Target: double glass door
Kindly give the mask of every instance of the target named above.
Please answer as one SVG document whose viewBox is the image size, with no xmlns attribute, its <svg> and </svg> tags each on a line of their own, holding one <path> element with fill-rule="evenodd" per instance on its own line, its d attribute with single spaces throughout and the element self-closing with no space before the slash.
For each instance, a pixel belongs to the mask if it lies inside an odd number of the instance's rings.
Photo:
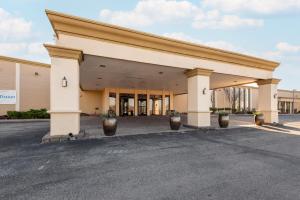
<svg viewBox="0 0 300 200">
<path fill-rule="evenodd" d="M 138 97 L 138 115 L 141 116 L 146 116 L 147 114 L 147 95 L 145 94 L 139 94 Z"/>
<path fill-rule="evenodd" d="M 119 100 L 119 115 L 122 116 L 133 116 L 136 114 L 140 116 L 146 116 L 147 114 L 147 95 L 145 94 L 138 94 L 137 98 L 137 102 L 135 102 L 135 94 L 120 93 Z M 163 113 L 163 104 L 162 95 L 150 95 L 149 102 L 149 111 L 150 115 L 162 115 Z M 165 104 L 166 110 L 170 110 L 170 96 L 166 95 L 165 98 Z M 115 105 L 115 96 L 111 95 L 110 96 L 110 104 Z M 135 103 L 137 103 L 137 113 L 135 113 Z"/>
<path fill-rule="evenodd" d="M 149 107 L 151 115 L 162 115 L 162 96 L 160 95 L 150 95 L 150 109 Z"/>
<path fill-rule="evenodd" d="M 119 112 L 120 110 L 120 116 L 134 116 L 134 94 L 120 94 L 120 107 Z"/>
</svg>

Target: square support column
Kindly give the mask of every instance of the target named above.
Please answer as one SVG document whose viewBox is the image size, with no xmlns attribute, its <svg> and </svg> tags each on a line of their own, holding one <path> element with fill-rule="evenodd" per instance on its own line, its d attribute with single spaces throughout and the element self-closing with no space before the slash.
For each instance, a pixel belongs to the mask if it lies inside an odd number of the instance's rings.
<svg viewBox="0 0 300 200">
<path fill-rule="evenodd" d="M 258 80 L 257 83 L 259 86 L 259 93 L 258 106 L 258 110 L 264 114 L 265 122 L 268 123 L 278 123 L 278 109 L 277 107 L 278 103 L 278 99 L 277 86 L 280 81 L 279 79 L 268 79 L 264 80 Z"/>
<path fill-rule="evenodd" d="M 137 91 L 135 91 L 134 96 L 134 116 L 138 116 L 138 95 Z"/>
<path fill-rule="evenodd" d="M 147 91 L 147 116 L 150 116 L 150 94 L 148 90 Z"/>
<path fill-rule="evenodd" d="M 120 100 L 120 99 L 119 96 L 120 98 L 119 91 L 117 88 L 116 95 L 116 116 L 119 116 Z"/>
<path fill-rule="evenodd" d="M 165 98 L 166 94 L 165 96 L 165 92 L 163 89 L 162 98 L 162 115 L 166 115 L 166 111 Z"/>
<path fill-rule="evenodd" d="M 210 76 L 212 72 L 212 70 L 196 68 L 192 70 L 190 70 L 185 73 L 187 77 L 188 84 L 188 125 L 195 127 L 206 127 L 211 125 L 210 120 L 210 109 L 209 111 L 210 103 L 210 91 L 209 93 L 210 85 Z"/>
<path fill-rule="evenodd" d="M 75 135 L 79 134 L 80 130 L 80 104 L 79 69 L 79 64 L 82 60 L 82 50 L 71 49 L 54 45 L 44 45 L 47 49 L 51 58 L 51 64 L 50 91 L 50 110 L 49 112 L 51 116 L 50 127 L 50 136 L 62 136 L 67 135 L 71 133 Z"/>
</svg>

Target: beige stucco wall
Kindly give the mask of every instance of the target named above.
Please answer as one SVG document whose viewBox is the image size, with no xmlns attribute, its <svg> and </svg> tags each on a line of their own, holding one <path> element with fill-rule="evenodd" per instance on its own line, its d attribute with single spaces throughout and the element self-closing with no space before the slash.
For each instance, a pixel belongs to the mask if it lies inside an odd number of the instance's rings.
<svg viewBox="0 0 300 200">
<path fill-rule="evenodd" d="M 187 113 L 187 94 L 181 94 L 179 95 L 174 95 L 174 109 L 178 112 L 183 113 Z"/>
<path fill-rule="evenodd" d="M 251 109 L 259 110 L 258 109 L 258 97 L 259 99 L 258 89 L 256 88 L 251 88 Z"/>
<path fill-rule="evenodd" d="M 102 56 L 112 58 L 128 60 L 139 62 L 161 65 L 180 68 L 193 69 L 200 66 L 202 68 L 214 70 L 214 72 L 233 75 L 244 76 L 245 74 L 249 77 L 260 79 L 266 79 L 274 77 L 272 71 L 263 70 L 261 69 L 248 67 L 241 65 L 210 60 L 205 59 L 201 59 L 194 57 L 168 53 L 166 52 L 157 51 L 141 48 L 125 45 L 110 42 L 99 40 L 95 40 L 86 38 L 67 35 L 60 33 L 59 38 L 56 42 L 57 45 L 83 50 L 84 54 L 88 54 Z"/>
<path fill-rule="evenodd" d="M 0 59 L 0 90 L 15 90 L 15 81 L 16 67 L 15 63 L 6 61 L 1 61 Z M 0 115 L 4 115 L 10 110 L 15 110 L 15 105 L 0 105 Z"/>
<path fill-rule="evenodd" d="M 40 109 L 44 108 L 48 110 L 50 109 L 50 68 L 46 67 L 35 66 L 26 64 L 21 64 L 20 73 L 20 111 L 27 111 L 30 109 Z"/>
<path fill-rule="evenodd" d="M 102 91 L 81 91 L 80 94 L 80 109 L 82 113 L 90 114 L 91 115 L 100 114 L 102 111 L 102 101 L 103 103 L 102 95 Z"/>
</svg>

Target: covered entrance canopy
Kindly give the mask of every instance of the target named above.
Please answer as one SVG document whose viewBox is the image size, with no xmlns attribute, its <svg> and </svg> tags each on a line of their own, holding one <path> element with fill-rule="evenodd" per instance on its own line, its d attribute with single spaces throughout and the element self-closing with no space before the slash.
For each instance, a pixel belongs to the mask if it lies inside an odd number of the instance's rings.
<svg viewBox="0 0 300 200">
<path fill-rule="evenodd" d="M 80 65 L 80 85 L 82 90 L 100 90 L 106 88 L 128 88 L 152 90 L 167 90 L 172 91 L 177 94 L 187 93 L 187 78 L 185 72 L 188 70 L 185 68 L 173 67 L 125 60 L 91 55 L 84 55 L 84 59 Z M 258 78 L 212 72 L 210 79 L 210 89 L 213 89 L 227 87 L 235 85 L 241 85 L 256 82 Z"/>
<path fill-rule="evenodd" d="M 236 53 L 171 39 L 120 27 L 80 18 L 51 11 L 46 11 L 57 37 L 56 45 L 45 45 L 51 57 L 51 135 L 67 134 L 71 132 L 75 134 L 80 131 L 79 118 L 80 111 L 79 100 L 79 87 L 84 91 L 103 91 L 103 112 L 110 107 L 109 97 L 112 92 L 120 99 L 120 95 L 133 94 L 136 103 L 140 95 L 146 95 L 147 103 L 147 114 L 149 114 L 151 94 L 154 100 L 162 98 L 162 113 L 168 109 L 172 109 L 172 99 L 174 94 L 187 93 L 188 97 L 188 124 L 195 127 L 210 126 L 210 115 L 209 111 L 210 99 L 209 90 L 219 88 L 256 82 L 260 85 L 260 110 L 265 114 L 267 122 L 278 122 L 276 93 L 279 80 L 273 78 L 273 72 L 279 63 Z M 65 78 L 69 82 L 67 87 L 63 86 L 60 81 Z M 166 108 L 166 96 L 170 97 L 170 107 Z M 138 106 L 135 102 L 133 113 L 138 113 Z M 123 100 L 129 104 L 129 98 L 134 98 L 129 96 Z M 123 109 L 122 105 L 115 105 L 116 109 Z M 73 122 L 67 126 L 66 121 Z"/>
</svg>

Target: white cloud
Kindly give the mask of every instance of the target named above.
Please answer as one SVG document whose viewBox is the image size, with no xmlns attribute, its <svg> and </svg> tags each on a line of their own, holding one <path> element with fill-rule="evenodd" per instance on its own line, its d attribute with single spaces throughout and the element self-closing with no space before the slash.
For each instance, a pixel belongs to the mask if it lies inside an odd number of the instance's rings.
<svg viewBox="0 0 300 200">
<path fill-rule="evenodd" d="M 8 55 L 16 52 L 24 51 L 25 48 L 26 50 L 27 44 L 25 43 L 0 43 L 0 54 Z"/>
<path fill-rule="evenodd" d="M 44 42 L 28 42 L 30 43 L 22 42 L 15 42 L 1 43 L 0 41 L 0 53 L 1 55 L 14 56 L 18 56 L 32 58 L 32 57 L 37 58 L 40 60 L 45 60 L 49 57 L 47 52 L 43 45 Z"/>
<path fill-rule="evenodd" d="M 265 14 L 267 14 L 285 11 L 291 10 L 300 9 L 300 0 L 203 0 L 202 5 L 205 7 L 213 7 L 213 8 L 228 12 L 237 11 L 247 11 Z"/>
<path fill-rule="evenodd" d="M 284 42 L 280 42 L 275 45 L 275 50 L 269 51 L 263 53 L 262 56 L 268 59 L 271 59 L 282 60 L 286 62 L 300 62 L 300 45 L 295 45 Z"/>
<path fill-rule="evenodd" d="M 292 45 L 288 43 L 284 42 L 281 42 L 277 44 L 276 47 L 279 50 L 277 51 L 284 52 L 300 52 L 300 45 Z"/>
<path fill-rule="evenodd" d="M 221 49 L 232 51 L 237 51 L 237 48 L 232 44 L 228 42 L 219 40 L 220 41 L 214 41 L 206 42 L 205 45 Z"/>
<path fill-rule="evenodd" d="M 28 54 L 33 55 L 48 55 L 47 51 L 43 45 L 43 43 L 41 42 L 32 42 L 34 43 L 29 43 L 27 46 L 27 50 Z"/>
<path fill-rule="evenodd" d="M 111 23 L 126 26 L 146 26 L 151 25 L 156 22 L 165 22 L 173 20 L 188 18 L 193 16 L 193 13 L 197 12 L 198 8 L 194 5 L 188 1 L 164 0 L 140 0 L 132 11 L 114 11 L 106 9 L 100 11 L 100 19 Z"/>
<path fill-rule="evenodd" d="M 247 26 L 258 27 L 263 26 L 264 22 L 260 19 L 242 18 L 238 16 L 234 15 L 224 15 L 217 10 L 213 10 L 205 11 L 200 7 L 195 5 L 188 1 L 164 0 L 140 0 L 137 4 L 133 10 L 127 11 L 114 11 L 106 9 L 100 11 L 100 19 L 110 23 L 126 26 L 134 27 L 149 26 L 155 23 L 172 22 L 178 22 L 178 20 L 186 20 L 186 23 L 192 23 L 193 27 L 198 29 L 209 28 L 214 29 L 233 28 Z"/>
<path fill-rule="evenodd" d="M 167 33 L 163 34 L 163 36 L 179 40 L 187 41 L 188 42 L 201 44 L 202 42 L 202 41 L 189 36 L 181 32 L 175 32 L 171 33 Z"/>
<path fill-rule="evenodd" d="M 16 40 L 25 38 L 29 36 L 31 32 L 31 22 L 25 20 L 25 19 L 18 17 L 14 16 L 10 13 L 1 8 L 0 9 L 0 39 L 3 40 L 7 41 L 8 40 Z"/>
<path fill-rule="evenodd" d="M 200 40 L 189 36 L 181 32 L 176 32 L 174 33 L 165 33 L 164 36 L 167 37 L 179 40 L 181 40 L 185 41 L 199 44 L 207 46 L 221 49 L 226 50 L 232 51 L 236 51 L 239 49 L 232 44 L 228 42 L 219 40 L 220 41 L 212 41 L 204 42 Z"/>
<path fill-rule="evenodd" d="M 217 10 L 211 10 L 213 11 L 209 11 L 206 13 L 198 14 L 195 18 L 192 24 L 194 28 L 199 29 L 209 28 L 214 29 L 222 29 L 235 28 L 245 26 L 260 27 L 264 25 L 264 21 L 260 19 L 240 18 L 239 16 L 233 15 L 221 15 L 219 11 Z"/>
</svg>

